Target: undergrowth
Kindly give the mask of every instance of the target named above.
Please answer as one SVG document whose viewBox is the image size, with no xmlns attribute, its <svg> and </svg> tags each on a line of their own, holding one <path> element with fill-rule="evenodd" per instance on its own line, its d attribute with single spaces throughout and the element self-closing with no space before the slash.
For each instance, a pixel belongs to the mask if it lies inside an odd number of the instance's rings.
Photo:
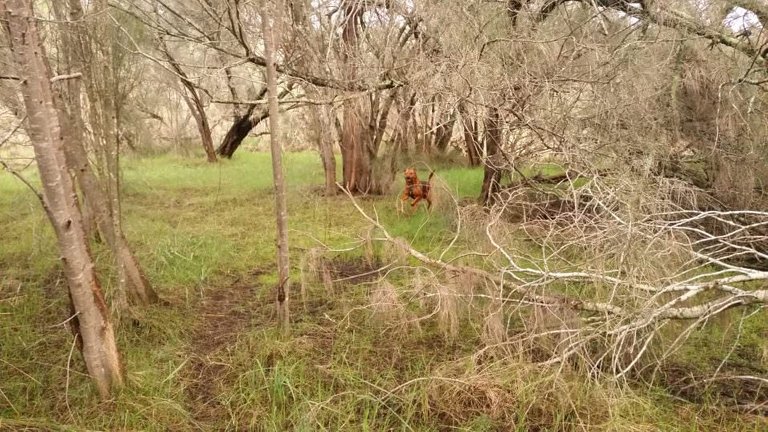
<svg viewBox="0 0 768 432">
<path fill-rule="evenodd" d="M 450 430 L 764 430 L 765 420 L 718 408 L 714 402 L 687 403 L 675 398 L 663 387 L 634 386 L 592 379 L 580 370 L 561 370 L 536 365 L 523 355 L 476 354 L 484 331 L 466 315 L 457 318 L 450 333 L 436 320 L 406 320 L 418 305 L 376 308 L 370 299 L 396 301 L 386 285 L 379 284 L 375 270 L 388 251 L 379 246 L 369 246 L 371 231 L 345 196 L 323 197 L 318 191 L 323 178 L 317 154 L 292 152 L 285 156 L 292 268 L 292 329 L 290 337 L 281 337 L 274 328 L 272 289 L 276 283 L 273 196 L 268 153 L 244 153 L 218 164 L 166 156 L 124 162 L 123 219 L 126 235 L 146 273 L 167 304 L 136 311 L 134 318 L 119 322 L 118 337 L 127 371 L 127 386 L 110 402 L 98 402 L 65 322 L 68 316 L 66 291 L 52 232 L 36 198 L 9 174 L 0 174 L 0 430 L 274 430 L 427 431 Z M 371 214 L 375 213 L 391 232 L 427 254 L 438 253 L 452 241 L 456 221 L 451 200 L 477 196 L 483 171 L 437 164 L 439 204 L 431 215 L 422 208 L 407 216 L 396 213 L 397 187 L 389 196 L 359 201 Z M 768 355 L 758 350 L 767 330 L 763 321 L 751 320 L 745 329 L 721 329 L 714 325 L 675 358 L 692 369 L 710 367 L 709 359 L 730 348 L 720 342 L 737 330 L 744 341 L 744 359 Z M 109 294 L 114 284 L 111 260 L 102 244 L 93 249 L 102 283 Z M 302 274 L 307 255 L 328 247 L 339 251 L 320 254 L 310 277 Z M 446 259 L 472 241 L 471 236 L 461 236 Z M 395 271 L 391 280 L 407 286 L 426 282 L 398 278 Z M 214 343 L 200 339 L 220 336 Z M 331 282 L 322 283 L 324 270 Z M 425 178 L 429 171 L 417 165 Z M 217 322 L 222 328 L 204 327 Z"/>
</svg>

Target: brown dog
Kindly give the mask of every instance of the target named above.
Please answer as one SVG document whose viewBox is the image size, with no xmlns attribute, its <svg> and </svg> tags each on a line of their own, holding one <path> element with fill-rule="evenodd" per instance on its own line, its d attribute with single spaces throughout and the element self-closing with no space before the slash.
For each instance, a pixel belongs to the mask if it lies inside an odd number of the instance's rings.
<svg viewBox="0 0 768 432">
<path fill-rule="evenodd" d="M 423 199 L 427 201 L 427 210 L 430 211 L 432 202 L 431 195 L 432 186 L 431 180 L 435 172 L 431 172 L 427 182 L 419 181 L 415 168 L 407 168 L 404 173 L 405 179 L 405 187 L 401 199 L 401 204 L 409 199 L 414 199 L 410 206 L 413 208 Z"/>
</svg>

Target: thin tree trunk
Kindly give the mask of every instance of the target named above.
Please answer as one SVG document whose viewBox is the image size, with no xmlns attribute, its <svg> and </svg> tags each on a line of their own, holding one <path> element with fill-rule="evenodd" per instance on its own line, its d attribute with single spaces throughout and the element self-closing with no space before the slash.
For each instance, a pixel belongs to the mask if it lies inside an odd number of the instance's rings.
<svg viewBox="0 0 768 432">
<path fill-rule="evenodd" d="M 69 79 L 59 86 L 65 90 L 58 90 L 64 102 L 60 104 L 67 114 L 70 129 L 82 131 L 84 127 L 84 122 L 82 114 L 81 91 L 82 79 Z M 69 75 L 78 72 L 82 72 L 81 62 L 79 60 L 80 56 L 76 48 L 79 42 L 75 33 L 71 31 L 62 31 L 59 49 L 62 54 L 63 60 L 61 64 L 62 73 Z M 96 218 L 87 197 L 83 194 L 81 208 L 87 239 L 99 240 Z M 52 2 L 54 15 L 60 22 L 74 21 L 76 11 L 63 2 Z M 73 175 L 77 178 L 79 172 L 73 171 Z M 71 2 L 80 0 L 67 0 Z"/>
<path fill-rule="evenodd" d="M 460 103 L 458 107 L 459 114 L 461 115 L 463 132 L 467 154 L 468 161 L 470 166 L 475 166 L 479 165 L 480 161 L 477 130 L 477 126 L 473 118 L 470 116 L 463 103 Z"/>
<path fill-rule="evenodd" d="M 451 111 L 449 118 L 437 126 L 435 133 L 435 146 L 439 153 L 445 153 L 448 146 L 452 138 L 453 134 L 453 127 L 456 120 L 456 111 Z"/>
<path fill-rule="evenodd" d="M 332 119 L 329 118 L 329 112 L 331 108 L 322 106 L 308 107 L 306 111 L 312 133 L 312 137 L 316 144 L 323 168 L 325 180 L 325 196 L 335 195 L 337 191 L 336 166 L 336 161 L 333 151 L 334 140 Z M 301 35 L 311 33 L 311 25 L 308 18 L 308 11 L 311 7 L 310 1 L 291 1 L 288 5 L 291 21 L 298 39 Z M 298 49 L 301 54 L 295 58 L 296 69 L 305 74 L 310 74 L 313 67 L 318 67 L 311 54 L 312 50 L 319 47 L 310 45 L 309 41 L 303 40 L 299 42 L 294 41 L 291 45 Z M 304 89 L 308 99 L 321 99 L 323 94 L 316 86 L 306 85 Z"/>
<path fill-rule="evenodd" d="M 325 193 L 329 196 L 335 195 L 337 191 L 336 160 L 333 150 L 334 139 L 331 124 L 333 120 L 329 119 L 329 113 L 325 111 L 320 114 L 321 134 L 319 144 L 319 150 L 324 171 L 325 177 Z"/>
<path fill-rule="evenodd" d="M 172 68 L 178 76 L 187 94 L 182 95 L 196 123 L 201 139 L 203 148 L 206 154 L 207 161 L 213 163 L 217 161 L 217 159 L 213 144 L 213 140 L 208 119 L 203 102 L 197 89 L 188 76 L 173 56 L 162 38 L 160 40 L 160 48 Z"/>
<path fill-rule="evenodd" d="M 207 115 L 202 102 L 197 94 L 190 93 L 190 95 L 183 95 L 184 100 L 188 107 L 194 119 L 200 135 L 203 148 L 206 154 L 207 160 L 208 162 L 213 163 L 218 162 L 214 148 L 212 135 Z"/>
<path fill-rule="evenodd" d="M 104 186 L 94 171 L 89 160 L 84 145 L 83 129 L 77 126 L 77 122 L 70 122 L 63 130 L 66 140 L 65 151 L 68 167 L 74 172 L 79 187 L 85 197 L 85 201 L 93 217 L 101 237 L 107 242 L 117 265 L 120 288 L 124 293 L 119 295 L 119 299 L 124 297 L 127 302 L 134 305 L 146 305 L 159 302 L 159 298 L 144 274 L 135 256 L 129 246 L 119 223 L 114 220 L 119 207 L 115 208 L 115 204 L 111 205 Z M 69 0 L 71 23 L 82 21 L 84 15 L 79 0 Z M 80 57 L 83 53 L 70 52 L 76 66 L 90 72 L 90 69 L 84 68 L 85 61 Z M 94 77 L 92 73 L 85 73 L 86 89 L 91 88 L 90 96 L 96 98 L 97 91 L 93 89 L 94 83 L 88 80 Z M 69 118 L 82 121 L 82 114 L 71 106 Z M 116 170 L 118 161 L 114 160 L 109 165 Z M 65 51 L 69 51 L 76 45 L 73 41 Z M 76 33 L 84 37 L 81 28 Z M 111 157 L 116 159 L 117 153 Z M 67 114 L 62 110 L 62 115 Z M 54 97 L 58 96 L 54 91 Z"/>
<path fill-rule="evenodd" d="M 82 351 L 88 371 L 95 383 L 102 398 L 107 399 L 114 390 L 122 385 L 122 367 L 108 310 L 97 278 L 85 235 L 81 213 L 78 206 L 74 185 L 66 167 L 62 127 L 66 119 L 61 117 L 55 103 L 50 81 L 51 75 L 44 48 L 41 42 L 33 13 L 31 0 L 0 0 L 0 7 L 4 13 L 10 36 L 12 53 L 22 79 L 22 91 L 29 121 L 29 135 L 32 142 L 43 186 L 43 192 L 47 213 L 55 231 L 82 343 Z"/>
<path fill-rule="evenodd" d="M 266 7 L 262 4 L 262 32 L 264 40 L 267 77 L 268 98 L 271 151 L 276 203 L 277 247 L 278 279 L 276 294 L 276 303 L 278 316 L 283 332 L 287 333 L 289 329 L 289 295 L 290 291 L 289 276 L 289 265 L 287 223 L 287 210 L 282 160 L 282 150 L 280 130 L 276 70 L 274 62 L 275 41 L 272 27 L 269 23 L 270 15 L 266 13 Z"/>
<path fill-rule="evenodd" d="M 373 136 L 372 145 L 370 152 L 373 159 L 377 156 L 388 122 L 391 107 L 398 93 L 398 89 L 393 89 L 385 99 L 381 107 L 381 111 L 377 110 L 377 115 L 371 117 L 370 132 L 371 136 Z"/>
<path fill-rule="evenodd" d="M 333 151 L 333 130 L 326 126 L 330 123 L 324 111 L 326 107 L 313 107 L 308 110 L 307 115 L 310 129 L 311 129 L 311 138 L 316 144 L 323 168 L 325 180 L 325 195 L 330 196 L 335 195 L 337 191 L 336 178 L 336 160 Z M 305 90 L 308 97 L 313 98 L 320 96 L 320 93 L 310 87 Z"/>
</svg>

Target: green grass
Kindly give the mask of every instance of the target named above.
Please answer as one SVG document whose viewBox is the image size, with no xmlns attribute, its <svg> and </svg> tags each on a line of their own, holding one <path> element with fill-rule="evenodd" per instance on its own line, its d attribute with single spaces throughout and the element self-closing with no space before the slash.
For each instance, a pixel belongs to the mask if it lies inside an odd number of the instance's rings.
<svg viewBox="0 0 768 432">
<path fill-rule="evenodd" d="M 150 280 L 170 304 L 137 311 L 137 321 L 123 321 L 117 332 L 127 371 L 127 387 L 110 402 L 97 402 L 77 351 L 70 359 L 72 336 L 62 323 L 68 316 L 66 296 L 53 235 L 35 197 L 9 175 L 0 172 L 0 428 L 35 425 L 45 430 L 67 425 L 74 429 L 127 430 L 261 430 L 438 431 L 453 427 L 457 430 L 569 430 L 582 423 L 599 430 L 761 430 L 761 420 L 710 407 L 681 403 L 656 390 L 620 388 L 573 374 L 555 375 L 521 358 L 471 359 L 481 342 L 481 326 L 462 314 L 457 335 L 446 338 L 436 319 L 398 327 L 374 314 L 368 306 L 371 284 L 335 284 L 331 296 L 320 283 L 308 286 L 305 305 L 299 295 L 300 264 L 306 252 L 323 244 L 340 250 L 359 244 L 369 228 L 345 196 L 324 197 L 316 192 L 323 179 L 318 156 L 311 153 L 289 153 L 285 155 L 293 284 L 292 333 L 282 339 L 275 330 L 271 291 L 275 281 L 274 201 L 269 154 L 244 152 L 218 164 L 169 156 L 124 161 L 123 221 L 126 234 Z M 200 424 L 188 395 L 196 376 L 190 371 L 195 328 L 203 321 L 204 300 L 229 287 L 243 288 L 242 298 L 224 314 L 243 313 L 248 324 L 205 360 L 221 368 L 208 384 L 217 403 L 217 417 Z M 401 217 L 395 211 L 398 189 L 388 196 L 359 201 L 371 215 L 375 211 L 391 233 L 430 253 L 443 249 L 452 238 L 454 219 L 449 213 L 419 211 L 411 217 Z M 440 182 L 459 198 L 477 197 L 482 179 L 482 170 L 449 166 L 435 163 Z M 110 257 L 100 245 L 93 252 L 106 291 L 114 285 Z M 745 338 L 755 350 L 765 327 L 750 322 Z M 357 250 L 336 254 L 349 259 L 363 255 Z M 461 237 L 455 249 L 460 250 L 473 239 Z M 395 273 L 406 286 L 412 282 Z"/>
</svg>

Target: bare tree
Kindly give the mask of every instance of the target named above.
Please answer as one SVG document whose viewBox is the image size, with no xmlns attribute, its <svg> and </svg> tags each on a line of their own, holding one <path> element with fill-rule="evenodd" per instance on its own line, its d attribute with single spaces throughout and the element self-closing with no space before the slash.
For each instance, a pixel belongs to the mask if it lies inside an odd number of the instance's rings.
<svg viewBox="0 0 768 432">
<path fill-rule="evenodd" d="M 275 192 L 275 202 L 277 233 L 277 247 L 278 281 L 276 289 L 276 301 L 278 316 L 283 332 L 287 333 L 289 329 L 289 298 L 290 294 L 288 237 L 287 226 L 287 209 L 282 159 L 282 146 L 281 142 L 276 70 L 274 60 L 275 36 L 273 25 L 269 22 L 274 14 L 268 11 L 266 5 L 262 3 L 261 25 L 264 41 L 270 119 L 269 119 L 273 177 Z"/>
<path fill-rule="evenodd" d="M 68 173 L 65 152 L 65 136 L 62 132 L 67 120 L 63 117 L 55 99 L 51 82 L 58 80 L 52 76 L 46 57 L 46 51 L 40 39 L 31 0 L 1 0 L 0 7 L 3 11 L 10 37 L 12 53 L 22 81 L 22 91 L 29 121 L 28 133 L 32 141 L 43 186 L 43 195 L 47 213 L 55 232 L 64 267 L 72 303 L 82 343 L 82 351 L 88 371 L 95 383 L 102 398 L 107 398 L 114 390 L 123 384 L 121 363 L 109 314 L 96 274 L 86 238 L 82 217 L 76 197 L 74 185 Z"/>
</svg>

